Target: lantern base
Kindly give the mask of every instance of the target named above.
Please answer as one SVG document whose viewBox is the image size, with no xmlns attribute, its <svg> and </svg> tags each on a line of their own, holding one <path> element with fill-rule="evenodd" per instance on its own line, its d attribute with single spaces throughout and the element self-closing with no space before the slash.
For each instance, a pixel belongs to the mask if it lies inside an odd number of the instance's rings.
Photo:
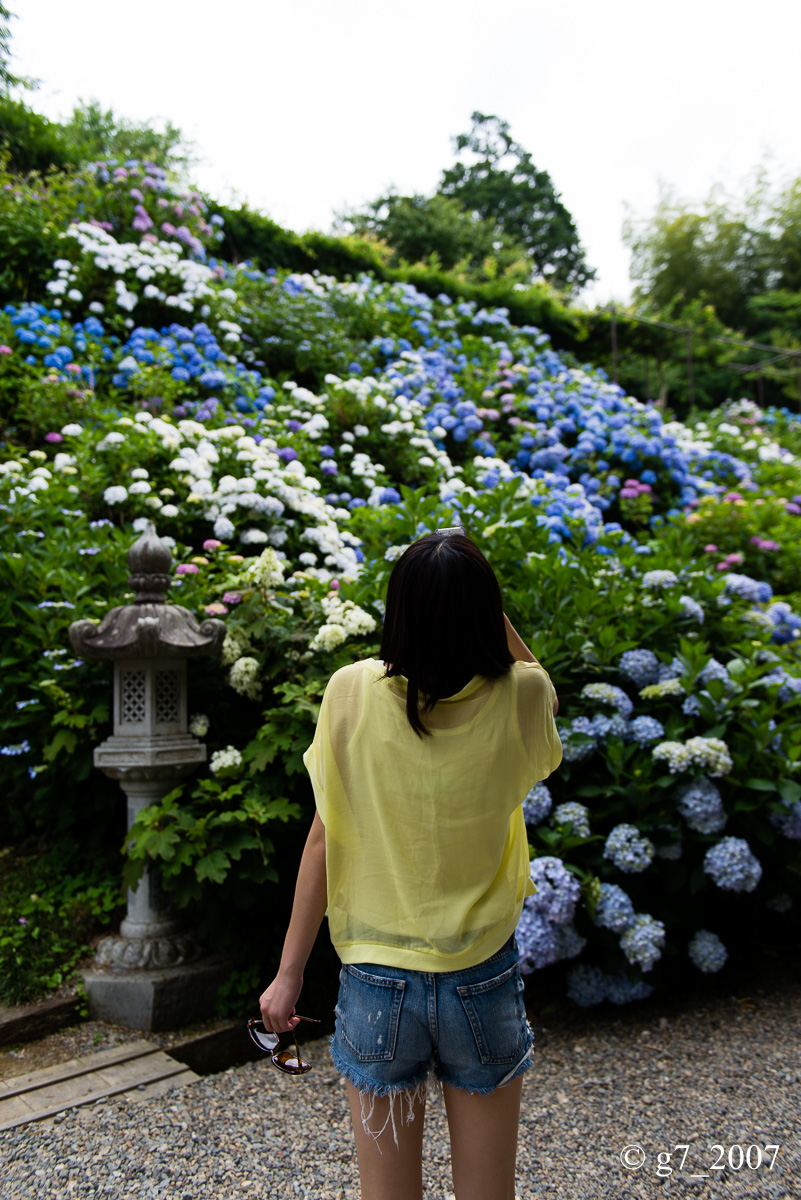
<svg viewBox="0 0 801 1200">
<path fill-rule="evenodd" d="M 152 1032 L 176 1029 L 213 1017 L 217 991 L 229 971 L 229 962 L 220 956 L 209 956 L 184 965 L 154 969 L 109 968 L 88 970 L 83 973 L 90 1018 L 133 1029 Z"/>
</svg>

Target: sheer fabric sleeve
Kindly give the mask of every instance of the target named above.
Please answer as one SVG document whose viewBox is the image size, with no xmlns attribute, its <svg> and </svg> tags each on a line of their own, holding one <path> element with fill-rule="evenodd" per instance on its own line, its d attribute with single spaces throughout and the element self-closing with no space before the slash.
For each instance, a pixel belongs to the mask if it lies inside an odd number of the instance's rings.
<svg viewBox="0 0 801 1200">
<path fill-rule="evenodd" d="M 553 714 L 553 704 L 555 690 L 546 671 L 537 664 L 518 662 L 513 669 L 517 671 L 517 702 L 519 727 L 524 749 L 531 773 L 531 785 L 546 778 L 559 766 L 562 759 L 562 749 Z"/>
<path fill-rule="evenodd" d="M 316 807 L 323 825 L 327 823 L 325 787 L 325 780 L 331 754 L 330 732 L 329 725 L 331 682 L 330 680 L 322 699 L 313 741 L 303 756 L 303 762 L 309 774 L 314 793 Z"/>
</svg>

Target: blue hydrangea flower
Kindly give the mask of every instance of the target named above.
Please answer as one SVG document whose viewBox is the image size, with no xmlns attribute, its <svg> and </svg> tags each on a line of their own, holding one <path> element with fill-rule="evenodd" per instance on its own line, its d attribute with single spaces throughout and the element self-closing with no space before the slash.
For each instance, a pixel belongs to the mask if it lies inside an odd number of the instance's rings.
<svg viewBox="0 0 801 1200">
<path fill-rule="evenodd" d="M 607 999 L 617 1006 L 648 997 L 653 993 L 654 988 L 643 981 L 635 983 L 630 982 L 623 967 L 616 975 L 607 975 L 597 967 L 586 964 L 576 964 L 567 972 L 567 996 L 580 1006 L 587 1007 L 597 1005 Z"/>
<path fill-rule="evenodd" d="M 629 980 L 624 968 L 617 975 L 607 977 L 607 997 L 610 1001 L 618 1006 L 649 997 L 654 991 L 653 987 L 642 980 L 633 983 Z"/>
<path fill-rule="evenodd" d="M 680 859 L 682 855 L 682 848 L 681 831 L 678 826 L 668 823 L 661 823 L 657 825 L 657 830 L 662 831 L 669 835 L 672 839 L 668 844 L 656 847 L 656 856 L 669 861 L 674 861 Z"/>
<path fill-rule="evenodd" d="M 723 806 L 720 792 L 713 782 L 704 775 L 680 789 L 677 796 L 677 807 L 689 826 L 698 832 L 707 834 L 720 832 L 725 826 L 727 819 Z"/>
<path fill-rule="evenodd" d="M 599 703 L 613 706 L 624 719 L 630 717 L 633 707 L 632 701 L 621 688 L 605 683 L 591 683 L 584 686 L 580 694 L 581 698 L 593 700 Z"/>
<path fill-rule="evenodd" d="M 705 973 L 715 973 L 722 968 L 727 958 L 727 952 L 724 945 L 717 935 L 707 930 L 698 931 L 689 944 L 688 951 L 690 959 L 698 969 Z"/>
<path fill-rule="evenodd" d="M 704 859 L 704 871 L 711 876 L 717 885 L 726 890 L 751 892 L 755 889 L 762 875 L 762 867 L 743 838 L 727 837 L 708 849 Z"/>
<path fill-rule="evenodd" d="M 783 913 L 789 911 L 793 908 L 793 900 L 788 893 L 779 893 L 765 902 L 765 907 L 772 911 L 779 913 Z"/>
<path fill-rule="evenodd" d="M 772 589 L 768 583 L 754 580 L 750 577 L 735 573 L 726 573 L 724 577 L 724 591 L 729 594 L 736 595 L 753 603 L 766 603 L 772 599 Z"/>
<path fill-rule="evenodd" d="M 529 897 L 525 902 L 516 931 L 521 972 L 527 975 L 562 959 L 577 956 L 586 945 L 586 940 L 580 937 L 571 922 L 561 923 L 550 920 L 543 913 L 535 911 L 530 905 L 534 897 Z"/>
<path fill-rule="evenodd" d="M 775 627 L 771 639 L 773 643 L 784 644 L 794 641 L 801 636 L 801 617 L 794 613 L 787 602 L 776 602 L 767 609 L 765 615 L 771 620 Z"/>
<path fill-rule="evenodd" d="M 523 809 L 524 819 L 527 825 L 538 825 L 549 815 L 552 805 L 552 796 L 544 783 L 538 782 L 527 794 L 523 802 Z"/>
<path fill-rule="evenodd" d="M 601 882 L 601 897 L 596 908 L 594 920 L 596 925 L 621 933 L 627 928 L 634 916 L 634 910 L 632 902 L 628 895 L 618 885 Z"/>
<path fill-rule="evenodd" d="M 640 966 L 644 972 L 649 970 L 660 957 L 665 944 L 665 927 L 663 922 L 659 921 L 647 914 L 635 914 L 621 937 L 620 945 L 629 962 Z"/>
<path fill-rule="evenodd" d="M 536 894 L 527 898 L 526 905 L 549 920 L 561 924 L 572 920 L 580 895 L 580 885 L 575 876 L 566 869 L 561 859 L 554 856 L 540 856 L 531 861 L 530 875 L 537 889 Z"/>
<path fill-rule="evenodd" d="M 527 900 L 524 904 L 515 934 L 518 945 L 521 972 L 527 975 L 559 960 L 558 950 L 557 925 L 542 914 L 532 910 Z"/>
<path fill-rule="evenodd" d="M 618 670 L 627 678 L 634 682 L 638 689 L 658 681 L 659 660 L 652 651 L 641 649 L 625 651 L 618 662 Z"/>
<path fill-rule="evenodd" d="M 618 712 L 610 716 L 600 713 L 592 716 L 590 724 L 599 741 L 604 742 L 611 737 L 617 737 L 625 741 L 628 736 L 629 724 Z"/>
<path fill-rule="evenodd" d="M 639 716 L 630 722 L 627 729 L 628 740 L 636 743 L 642 747 L 658 741 L 664 737 L 665 731 L 664 726 L 657 720 L 648 716 Z"/>
<path fill-rule="evenodd" d="M 554 812 L 552 822 L 555 825 L 571 823 L 573 828 L 573 834 L 577 836 L 586 837 L 590 836 L 589 809 L 577 802 L 567 802 L 558 806 Z"/>
<path fill-rule="evenodd" d="M 700 684 L 706 684 L 713 679 L 717 679 L 724 683 L 727 691 L 732 691 L 735 686 L 725 666 L 713 657 L 709 660 L 698 674 L 697 679 Z"/>
<path fill-rule="evenodd" d="M 611 858 L 616 867 L 626 873 L 638 873 L 644 871 L 652 862 L 654 855 L 654 845 L 649 839 L 641 836 L 639 830 L 631 824 L 621 823 L 610 832 L 604 848 L 604 858 Z"/>
<path fill-rule="evenodd" d="M 801 801 L 797 800 L 792 802 L 784 802 L 784 812 L 769 811 L 768 818 L 771 824 L 789 839 L 801 839 Z"/>
<path fill-rule="evenodd" d="M 682 596 L 679 601 L 680 605 L 685 611 L 686 615 L 691 619 L 702 624 L 704 621 L 704 611 L 701 605 L 691 597 L 686 596 Z"/>
<path fill-rule="evenodd" d="M 601 970 L 597 967 L 586 964 L 576 964 L 569 971 L 567 977 L 567 997 L 583 1007 L 590 1007 L 602 1003 L 607 997 L 607 978 Z"/>
<path fill-rule="evenodd" d="M 561 725 L 558 729 L 562 746 L 563 758 L 565 762 L 581 761 L 592 755 L 596 749 L 597 741 L 597 735 L 589 719 L 584 717 L 576 717 L 567 725 Z M 575 733 L 580 733 L 593 740 L 579 742 L 571 737 Z"/>
</svg>

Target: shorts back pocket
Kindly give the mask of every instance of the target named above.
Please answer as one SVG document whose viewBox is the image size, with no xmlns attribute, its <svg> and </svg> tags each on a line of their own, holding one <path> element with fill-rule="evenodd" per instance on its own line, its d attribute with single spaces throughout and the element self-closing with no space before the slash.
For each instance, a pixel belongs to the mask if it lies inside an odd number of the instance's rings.
<svg viewBox="0 0 801 1200">
<path fill-rule="evenodd" d="M 369 974 L 352 965 L 343 966 L 338 1010 L 344 1042 L 362 1062 L 390 1061 L 394 1057 L 400 1014 L 406 983 L 402 980 Z"/>
<path fill-rule="evenodd" d="M 457 992 L 471 1027 L 482 1064 L 512 1064 L 524 1051 L 527 1033 L 525 1010 L 522 997 L 523 983 L 518 964 L 493 979 L 459 986 Z"/>
</svg>

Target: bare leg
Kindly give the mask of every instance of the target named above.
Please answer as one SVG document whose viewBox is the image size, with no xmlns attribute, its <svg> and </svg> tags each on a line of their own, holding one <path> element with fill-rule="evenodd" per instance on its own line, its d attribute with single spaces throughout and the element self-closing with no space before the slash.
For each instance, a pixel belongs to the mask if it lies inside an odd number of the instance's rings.
<svg viewBox="0 0 801 1200">
<path fill-rule="evenodd" d="M 450 1135 L 453 1179 L 456 1200 L 515 1200 L 515 1167 L 522 1085 L 522 1074 L 487 1096 L 448 1086 L 443 1088 Z"/>
<path fill-rule="evenodd" d="M 347 1087 L 357 1151 L 362 1200 L 422 1200 L 422 1151 L 425 1102 L 424 1095 L 413 1103 L 414 1119 L 408 1124 L 409 1102 L 406 1095 L 394 1097 L 395 1128 L 398 1142 L 396 1147 L 390 1115 L 390 1101 L 388 1097 L 377 1098 L 368 1125 L 374 1132 L 384 1129 L 377 1139 L 366 1133 L 362 1123 L 361 1097 L 358 1090 L 348 1081 Z"/>
</svg>

